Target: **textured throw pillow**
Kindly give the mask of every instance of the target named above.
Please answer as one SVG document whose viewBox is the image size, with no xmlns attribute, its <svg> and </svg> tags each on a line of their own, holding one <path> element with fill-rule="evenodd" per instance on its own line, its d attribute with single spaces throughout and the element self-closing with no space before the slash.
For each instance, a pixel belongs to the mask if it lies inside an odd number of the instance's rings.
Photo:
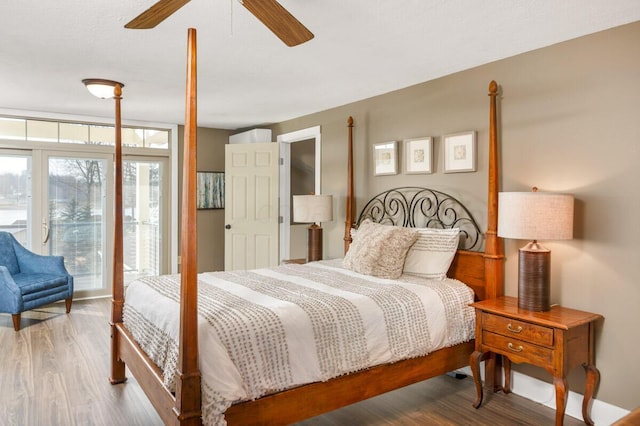
<svg viewBox="0 0 640 426">
<path fill-rule="evenodd" d="M 404 265 L 404 273 L 415 275 L 431 279 L 441 280 L 444 279 L 454 257 L 459 243 L 459 236 L 460 232 L 458 228 L 446 229 L 418 228 L 419 235 L 418 238 L 407 254 Z"/>
<path fill-rule="evenodd" d="M 398 278 L 402 273 L 407 252 L 414 243 L 418 237 L 418 231 L 414 229 L 378 224 L 368 220 L 361 223 L 355 236 L 343 261 L 343 266 L 348 269 L 363 274 L 392 279 Z"/>
</svg>

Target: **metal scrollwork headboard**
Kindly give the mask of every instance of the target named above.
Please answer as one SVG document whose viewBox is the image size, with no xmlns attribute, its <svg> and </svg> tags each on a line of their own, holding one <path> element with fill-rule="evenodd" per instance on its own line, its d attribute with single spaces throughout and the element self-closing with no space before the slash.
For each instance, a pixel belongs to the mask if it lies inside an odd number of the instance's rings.
<svg viewBox="0 0 640 426">
<path fill-rule="evenodd" d="M 482 242 L 482 232 L 468 209 L 455 198 L 445 193 L 435 190 L 418 187 L 400 187 L 383 192 L 375 196 L 366 204 L 356 222 L 356 226 L 367 218 L 377 223 L 414 228 L 438 228 L 442 229 L 459 228 L 461 235 L 459 248 L 467 250 L 481 250 Z"/>
</svg>

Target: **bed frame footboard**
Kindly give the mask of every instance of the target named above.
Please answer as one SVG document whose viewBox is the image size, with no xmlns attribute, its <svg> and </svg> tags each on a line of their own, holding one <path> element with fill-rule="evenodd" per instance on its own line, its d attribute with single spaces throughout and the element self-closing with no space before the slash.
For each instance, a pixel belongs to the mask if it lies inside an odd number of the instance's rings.
<svg viewBox="0 0 640 426">
<path fill-rule="evenodd" d="M 129 369 L 138 382 L 165 424 L 172 424 L 176 419 L 176 415 L 173 409 L 175 405 L 175 397 L 164 385 L 162 372 L 140 347 L 136 342 L 130 332 L 121 323 L 115 325 L 116 334 L 114 339 L 117 339 L 119 350 L 119 358 Z"/>
<path fill-rule="evenodd" d="M 363 400 L 461 368 L 468 365 L 469 357 L 474 349 L 474 341 L 447 348 L 443 348 L 428 355 L 391 364 L 386 364 L 326 381 L 306 385 L 260 398 L 256 400 L 233 405 L 226 411 L 225 416 L 229 425 L 283 425 L 298 421 L 358 402 Z"/>
</svg>

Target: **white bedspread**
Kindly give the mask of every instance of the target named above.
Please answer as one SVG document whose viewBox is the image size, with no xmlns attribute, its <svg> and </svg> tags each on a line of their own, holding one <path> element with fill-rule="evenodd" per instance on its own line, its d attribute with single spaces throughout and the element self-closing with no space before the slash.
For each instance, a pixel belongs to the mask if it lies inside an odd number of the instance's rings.
<svg viewBox="0 0 640 426">
<path fill-rule="evenodd" d="M 250 271 L 205 273 L 199 275 L 199 360 L 202 377 L 202 407 L 204 424 L 225 425 L 223 412 L 234 402 L 250 399 L 302 384 L 325 380 L 375 365 L 418 356 L 472 339 L 474 330 L 473 296 L 472 290 L 457 280 L 432 281 L 405 276 L 398 280 L 379 279 L 342 269 L 340 259 Z M 144 350 L 164 372 L 165 384 L 173 390 L 178 351 L 179 317 L 179 275 L 143 278 L 129 285 L 126 291 L 124 323 Z"/>
</svg>

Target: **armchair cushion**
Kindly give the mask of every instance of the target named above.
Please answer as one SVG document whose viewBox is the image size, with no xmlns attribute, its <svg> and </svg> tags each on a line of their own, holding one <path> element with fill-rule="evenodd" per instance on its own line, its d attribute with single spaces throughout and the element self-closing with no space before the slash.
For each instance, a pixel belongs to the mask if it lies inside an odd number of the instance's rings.
<svg viewBox="0 0 640 426">
<path fill-rule="evenodd" d="M 24 298 L 29 295 L 52 289 L 57 289 L 61 287 L 66 290 L 68 286 L 68 276 L 64 275 L 45 273 L 21 273 L 13 275 L 13 279 Z"/>
</svg>

